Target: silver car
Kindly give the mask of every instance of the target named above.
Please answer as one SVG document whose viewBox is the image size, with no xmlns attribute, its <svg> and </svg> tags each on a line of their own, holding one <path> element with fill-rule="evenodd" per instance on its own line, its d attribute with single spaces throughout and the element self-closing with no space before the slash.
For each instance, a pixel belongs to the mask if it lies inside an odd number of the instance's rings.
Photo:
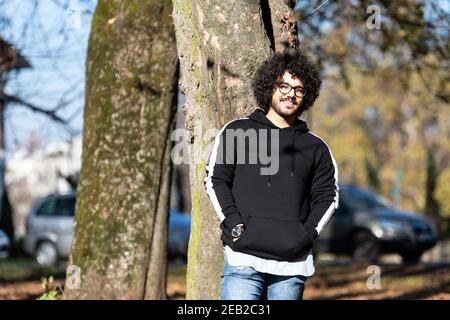
<svg viewBox="0 0 450 320">
<path fill-rule="evenodd" d="M 24 242 L 24 250 L 29 254 L 35 256 L 37 263 L 43 266 L 49 266 L 53 265 L 61 258 L 67 258 L 70 254 L 71 244 L 73 236 L 73 230 L 76 199 L 76 191 L 63 194 L 57 193 L 36 200 L 29 213 L 26 226 L 26 234 Z M 191 218 L 189 214 L 180 212 L 176 209 L 172 208 L 169 212 L 168 245 L 168 258 L 182 258 L 186 260 L 188 244 L 190 233 L 190 226 Z"/>
<path fill-rule="evenodd" d="M 24 242 L 24 250 L 29 254 L 35 256 L 37 263 L 43 266 L 49 266 L 53 265 L 61 258 L 67 258 L 70 253 L 72 239 L 74 219 L 75 203 L 76 199 L 75 192 L 52 194 L 37 200 L 33 205 L 27 218 L 26 229 L 26 234 Z"/>
</svg>

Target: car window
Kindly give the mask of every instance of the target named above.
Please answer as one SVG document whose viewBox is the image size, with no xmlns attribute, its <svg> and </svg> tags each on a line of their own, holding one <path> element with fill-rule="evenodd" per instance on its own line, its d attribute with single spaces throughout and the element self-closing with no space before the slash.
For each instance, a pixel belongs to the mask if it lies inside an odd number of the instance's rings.
<svg viewBox="0 0 450 320">
<path fill-rule="evenodd" d="M 357 210 L 361 210 L 379 208 L 385 208 L 389 207 L 388 201 L 384 198 L 373 193 L 363 190 L 358 189 L 353 189 L 342 191 L 342 198 L 344 198 L 346 203 L 353 208 Z"/>
<path fill-rule="evenodd" d="M 52 197 L 53 198 L 48 198 L 41 206 L 37 211 L 36 214 L 37 216 L 48 217 L 54 216 L 55 214 L 56 199 Z"/>
<path fill-rule="evenodd" d="M 70 217 L 74 217 L 76 198 L 74 197 L 62 197 L 57 200 L 56 207 L 56 211 L 58 216 Z"/>
</svg>

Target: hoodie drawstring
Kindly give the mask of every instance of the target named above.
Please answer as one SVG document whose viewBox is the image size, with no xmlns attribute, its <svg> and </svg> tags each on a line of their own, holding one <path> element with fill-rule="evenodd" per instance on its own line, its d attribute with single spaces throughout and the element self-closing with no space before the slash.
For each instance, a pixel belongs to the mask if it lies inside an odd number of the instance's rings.
<svg viewBox="0 0 450 320">
<path fill-rule="evenodd" d="M 291 151 L 291 159 L 290 168 L 290 172 L 291 178 L 294 174 L 294 163 L 293 159 L 294 155 L 295 137 L 295 133 L 296 129 L 294 127 L 292 130 Z M 271 184 L 270 181 L 270 177 L 271 175 L 269 173 L 267 184 L 270 189 Z"/>
<path fill-rule="evenodd" d="M 300 119 L 296 119 L 293 124 L 292 128 L 286 128 L 286 130 L 292 130 L 291 152 L 290 177 L 294 176 L 295 167 L 294 160 L 294 151 L 296 131 L 298 131 L 301 133 L 309 131 L 306 122 Z M 260 124 L 264 125 L 268 129 L 272 128 L 282 130 L 284 131 L 284 129 L 281 129 L 272 123 L 266 116 L 265 112 L 265 108 L 260 107 L 256 109 L 248 118 Z M 267 185 L 270 189 L 271 185 L 271 178 L 269 173 L 267 180 Z M 270 151 L 270 136 L 268 144 Z M 269 131 L 269 137 L 270 135 L 270 129 Z"/>
</svg>

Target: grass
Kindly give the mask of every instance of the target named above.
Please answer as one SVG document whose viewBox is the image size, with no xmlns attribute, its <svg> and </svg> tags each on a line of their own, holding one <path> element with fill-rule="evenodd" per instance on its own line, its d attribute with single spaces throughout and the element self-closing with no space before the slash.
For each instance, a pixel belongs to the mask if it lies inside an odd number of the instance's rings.
<svg viewBox="0 0 450 320">
<path fill-rule="evenodd" d="M 65 264 L 62 263 L 57 266 L 44 268 L 35 263 L 32 258 L 18 258 L 16 259 L 0 260 L 0 282 L 13 282 L 33 280 L 39 280 L 43 277 L 47 278 L 48 277 L 52 276 L 55 278 L 64 278 L 65 274 Z"/>
<path fill-rule="evenodd" d="M 15 284 L 19 285 L 28 281 L 38 282 L 44 285 L 53 282 L 48 279 L 63 280 L 65 277 L 66 262 L 61 262 L 58 266 L 45 268 L 40 267 L 32 258 L 16 258 L 12 259 L 6 259 L 0 260 L 0 284 Z M 168 297 L 171 299 L 185 299 L 185 289 L 186 283 L 185 279 L 186 271 L 186 265 L 178 262 L 179 263 L 169 263 L 168 270 L 168 277 L 167 281 L 168 285 Z M 44 289 L 46 293 L 39 298 L 48 299 L 53 299 L 57 297 L 50 296 L 56 292 L 49 287 Z"/>
<path fill-rule="evenodd" d="M 174 265 L 176 264 L 169 264 L 168 268 L 167 285 L 167 293 L 168 299 L 185 299 L 186 283 L 186 265 L 180 264 Z"/>
</svg>

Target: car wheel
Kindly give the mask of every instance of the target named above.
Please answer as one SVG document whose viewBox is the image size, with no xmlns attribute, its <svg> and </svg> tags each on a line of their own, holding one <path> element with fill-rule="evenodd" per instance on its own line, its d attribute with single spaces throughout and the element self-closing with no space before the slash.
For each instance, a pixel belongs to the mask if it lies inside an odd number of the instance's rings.
<svg viewBox="0 0 450 320">
<path fill-rule="evenodd" d="M 44 267 L 52 266 L 55 265 L 58 260 L 58 253 L 56 248 L 54 244 L 48 241 L 44 241 L 44 242 L 39 243 L 36 249 L 35 256 L 36 260 L 38 264 Z"/>
<path fill-rule="evenodd" d="M 353 238 L 353 248 L 352 257 L 355 262 L 371 262 L 375 261 L 378 257 L 379 251 L 379 244 L 377 239 L 371 232 L 367 231 L 359 231 Z"/>
<path fill-rule="evenodd" d="M 407 253 L 401 253 L 402 259 L 403 264 L 415 264 L 419 263 L 423 252 L 409 252 Z"/>
</svg>

